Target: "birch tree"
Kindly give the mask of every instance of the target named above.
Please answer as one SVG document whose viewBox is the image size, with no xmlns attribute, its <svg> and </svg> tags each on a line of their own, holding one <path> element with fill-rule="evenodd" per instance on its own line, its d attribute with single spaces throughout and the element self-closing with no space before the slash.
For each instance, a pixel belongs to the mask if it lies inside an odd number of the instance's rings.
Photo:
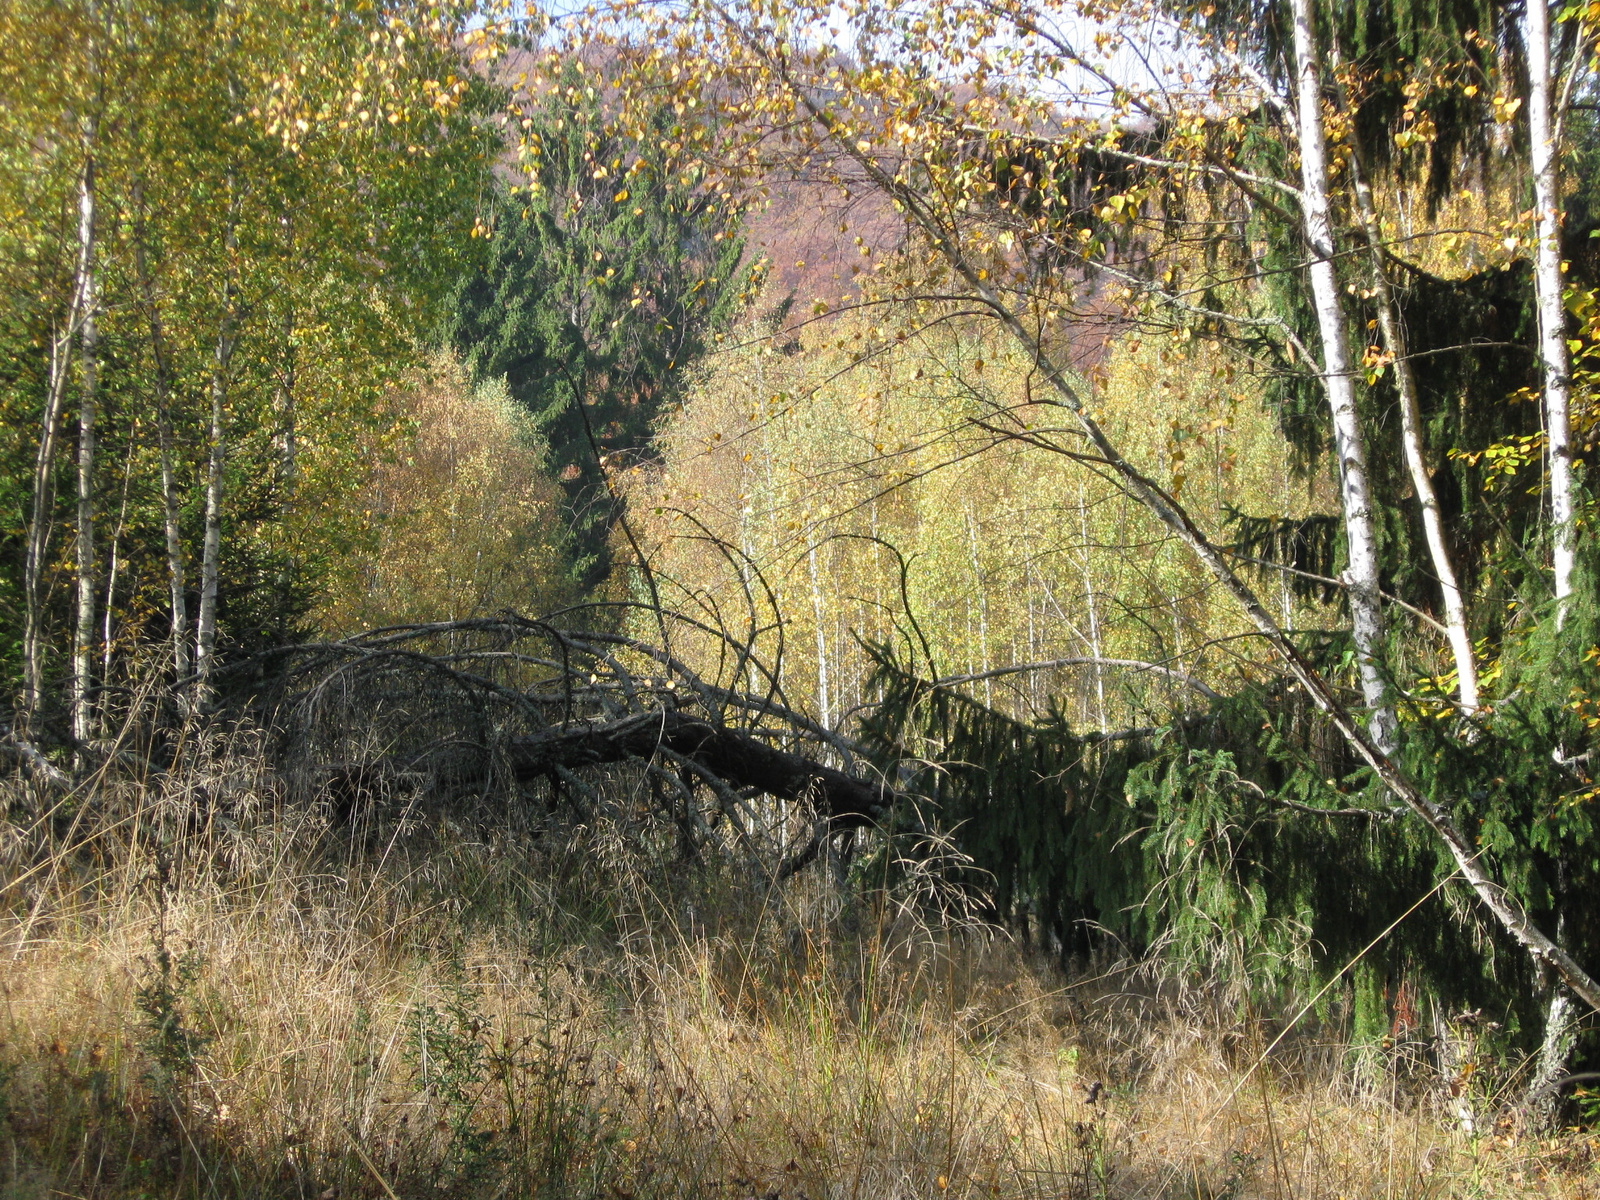
<svg viewBox="0 0 1600 1200">
<path fill-rule="evenodd" d="M 1526 5 L 1526 41 L 1529 90 L 1527 106 L 1533 186 L 1536 247 L 1534 273 L 1537 300 L 1549 482 L 1554 592 L 1561 612 L 1571 592 L 1575 564 L 1574 485 L 1570 423 L 1571 362 L 1568 350 L 1561 239 L 1562 218 L 1559 167 L 1549 11 L 1543 0 L 1530 0 Z"/>
<path fill-rule="evenodd" d="M 78 270 L 83 294 L 79 336 L 80 400 L 77 455 L 77 495 L 75 549 L 77 573 L 70 698 L 73 733 L 78 742 L 87 742 L 93 733 L 92 700 L 96 600 L 95 499 L 96 410 L 99 363 L 98 308 L 100 304 L 100 280 L 96 252 L 95 117 L 90 114 L 83 124 L 84 165 L 79 189 Z"/>
<path fill-rule="evenodd" d="M 820 9 L 783 12 L 693 4 L 656 11 L 660 26 L 631 5 L 627 17 L 691 60 L 674 77 L 693 81 L 694 103 L 732 133 L 707 151 L 731 177 L 756 178 L 779 162 L 824 164 L 828 179 L 843 195 L 879 194 L 904 215 L 911 254 L 923 267 L 895 277 L 907 295 L 964 306 L 996 322 L 1032 364 L 1049 413 L 1030 420 L 1028 409 L 997 410 L 984 426 L 999 439 L 1019 439 L 1086 461 L 1110 476 L 1189 548 L 1380 784 L 1429 831 L 1486 914 L 1536 962 L 1548 966 L 1590 1006 L 1600 1007 L 1600 984 L 1544 930 L 1529 920 L 1457 821 L 1458 798 L 1429 793 L 1393 751 L 1392 730 L 1381 716 L 1371 731 L 1356 719 L 1340 690 L 1281 628 L 1218 543 L 1147 467 L 1129 458 L 1101 425 L 1092 395 L 1065 369 L 1047 332 L 1066 287 L 1059 274 L 1032 274 L 1018 250 L 1030 238 L 1041 238 L 1065 256 L 1074 244 L 1094 254 L 1115 244 L 1103 230 L 1157 199 L 1158 174 L 1142 194 L 1127 174 L 1074 175 L 1085 162 L 1121 162 L 1235 183 L 1255 206 L 1277 206 L 1283 186 L 1217 154 L 1206 104 L 1177 97 L 1159 116 L 1168 124 L 1160 146 L 1122 151 L 1102 120 L 1066 117 L 1039 81 L 1071 80 L 1086 60 L 1040 32 L 1061 14 L 1049 6 L 941 6 L 928 14 L 887 4 L 844 15 Z M 1301 3 L 1295 29 L 1302 193 L 1312 248 L 1325 353 L 1319 374 L 1348 379 L 1352 365 L 1337 354 L 1346 330 L 1330 299 L 1332 246 L 1325 157 L 1318 155 L 1321 96 L 1308 8 Z M 1360 521 L 1375 501 L 1351 476 L 1359 430 L 1353 425 L 1337 435 L 1352 565 L 1351 593 L 1376 583 Z M 1376 655 L 1375 589 L 1350 598 L 1361 689 L 1368 697 L 1382 677 Z M 1168 292 L 1160 300 L 1192 318 L 1284 331 L 1282 323 L 1243 311 L 1217 313 L 1206 301 Z M 1108 254 L 1094 260 L 1136 296 L 1158 292 Z M 1042 145 L 1058 157 L 1059 173 L 1041 172 Z M 1180 201 L 1170 193 L 1159 193 L 1167 213 Z M 642 72 L 660 60 L 643 55 Z"/>
<path fill-rule="evenodd" d="M 17 597 L 19 707 L 47 717 L 59 706 L 80 745 L 120 700 L 144 638 L 171 640 L 167 677 L 213 674 L 221 658 L 291 632 L 309 614 L 328 564 L 360 538 L 362 517 L 342 511 L 375 466 L 356 447 L 394 443 L 404 424 L 385 396 L 415 361 L 472 246 L 494 135 L 482 120 L 496 99 L 472 63 L 499 53 L 498 35 L 464 6 L 393 3 L 310 9 L 281 0 L 198 7 L 135 0 L 19 3 L 0 8 L 0 188 L 9 220 L 0 247 L 7 346 L 29 346 L 0 381 L 6 428 L 32 432 L 5 449 L 22 531 L 14 557 L 0 556 L 0 594 Z M 104 469 L 105 447 L 126 445 L 115 472 Z"/>
<path fill-rule="evenodd" d="M 1400 434 L 1406 467 L 1421 510 L 1427 549 L 1442 595 L 1445 627 L 1456 669 L 1458 701 L 1463 712 L 1470 715 L 1480 706 L 1476 659 L 1468 624 L 1465 598 L 1450 551 L 1441 505 L 1429 471 L 1417 384 L 1409 344 L 1403 330 L 1385 256 L 1384 239 L 1370 180 L 1359 146 L 1352 141 L 1349 167 L 1359 228 L 1369 256 L 1380 337 L 1394 374 L 1400 409 Z M 1348 101 L 1341 106 L 1349 112 Z"/>
<path fill-rule="evenodd" d="M 1311 257 L 1307 267 L 1322 347 L 1322 374 L 1331 413 L 1349 563 L 1347 579 L 1352 632 L 1373 743 L 1386 755 L 1395 752 L 1398 732 L 1384 662 L 1384 625 L 1379 586 L 1379 549 L 1374 517 L 1374 499 L 1368 477 L 1366 438 L 1355 406 L 1355 375 L 1348 347 L 1348 321 L 1335 268 L 1338 255 L 1331 218 L 1327 142 L 1323 123 L 1322 63 L 1311 0 L 1292 0 L 1293 37 L 1296 67 L 1296 115 L 1301 175 L 1301 208 Z"/>
</svg>

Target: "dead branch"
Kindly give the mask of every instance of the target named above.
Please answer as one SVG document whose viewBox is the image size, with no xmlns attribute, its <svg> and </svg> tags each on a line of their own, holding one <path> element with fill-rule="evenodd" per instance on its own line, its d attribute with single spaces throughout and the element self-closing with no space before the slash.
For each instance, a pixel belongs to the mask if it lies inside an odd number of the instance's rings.
<svg viewBox="0 0 1600 1200">
<path fill-rule="evenodd" d="M 460 788 L 481 793 L 546 781 L 589 823 L 604 812 L 601 776 L 607 769 L 632 768 L 672 780 L 675 800 L 655 799 L 690 838 L 708 839 L 719 809 L 745 834 L 753 795 L 794 802 L 811 812 L 823 834 L 866 827 L 925 829 L 917 804 L 867 768 L 860 747 L 786 704 L 774 669 L 759 659 L 753 646 L 701 621 L 649 608 L 650 624 L 669 623 L 667 645 L 613 629 L 566 628 L 513 616 L 383 629 L 341 641 L 284 647 L 256 662 L 248 703 L 259 721 L 281 731 L 285 755 L 316 790 L 327 792 L 329 778 L 426 777 L 441 795 Z M 704 677 L 685 660 L 725 664 L 719 675 Z M 786 877 L 809 860 L 773 864 Z M 706 797 L 708 822 L 696 808 L 695 791 Z M 739 686 L 753 679 L 761 691 Z"/>
<path fill-rule="evenodd" d="M 885 784 L 858 779 L 812 757 L 779 749 L 757 734 L 729 727 L 697 713 L 663 708 L 617 719 L 567 728 L 553 728 L 512 740 L 508 748 L 511 767 L 519 781 L 543 777 L 559 765 L 570 770 L 642 759 L 648 761 L 664 751 L 684 759 L 733 788 L 752 788 L 773 798 L 810 802 L 838 829 L 884 824 L 901 796 Z"/>
<path fill-rule="evenodd" d="M 33 778 L 52 787 L 63 790 L 70 790 L 73 786 L 73 781 L 67 773 L 53 763 L 31 742 L 19 735 L 9 726 L 0 725 L 0 753 L 22 764 Z"/>
</svg>

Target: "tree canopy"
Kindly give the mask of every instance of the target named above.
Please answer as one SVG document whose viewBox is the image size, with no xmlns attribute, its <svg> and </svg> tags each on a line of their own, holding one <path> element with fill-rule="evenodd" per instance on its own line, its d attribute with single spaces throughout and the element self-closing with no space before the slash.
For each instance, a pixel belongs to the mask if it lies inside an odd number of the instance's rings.
<svg viewBox="0 0 1600 1200">
<path fill-rule="evenodd" d="M 461 281 L 452 309 L 450 335 L 479 376 L 502 377 L 550 444 L 551 462 L 569 498 L 575 584 L 587 591 L 606 579 L 611 563 L 609 538 L 617 510 L 607 477 L 649 455 L 656 422 L 679 398 L 691 368 L 738 307 L 752 299 L 753 269 L 745 260 L 739 205 L 705 186 L 705 169 L 676 160 L 669 147 L 674 121 L 670 108 L 653 113 L 639 131 L 618 129 L 602 103 L 603 78 L 576 62 L 540 61 L 520 102 L 522 137 L 517 174 L 498 194 L 492 210 L 487 261 Z"/>
</svg>

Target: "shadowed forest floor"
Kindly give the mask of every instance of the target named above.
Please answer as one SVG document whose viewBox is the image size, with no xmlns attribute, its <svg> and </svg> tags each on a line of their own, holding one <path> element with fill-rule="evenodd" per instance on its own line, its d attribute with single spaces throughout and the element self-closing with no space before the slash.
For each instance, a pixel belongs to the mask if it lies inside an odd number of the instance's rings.
<svg viewBox="0 0 1600 1200">
<path fill-rule="evenodd" d="M 1289 1014 L 1251 1012 L 1240 986 L 1184 986 L 1114 957 L 1062 970 L 974 922 L 928 916 L 932 897 L 814 870 L 781 890 L 728 865 L 682 863 L 637 830 L 578 828 L 546 814 L 442 814 L 380 804 L 347 827 L 331 827 L 324 807 L 290 805 L 248 755 L 231 757 L 213 777 L 142 796 L 108 790 L 80 808 L 2 824 L 5 926 L 0 1011 L 0 1197 L 634 1197 L 823 1198 L 1597 1196 L 1599 1140 L 1590 1132 L 1537 1140 L 1494 1118 L 1493 1069 L 1474 1081 L 1486 1119 L 1476 1138 L 1455 1128 L 1423 1033 L 1357 1061 L 1332 1020 L 1309 1014 L 1268 1052 Z"/>
</svg>

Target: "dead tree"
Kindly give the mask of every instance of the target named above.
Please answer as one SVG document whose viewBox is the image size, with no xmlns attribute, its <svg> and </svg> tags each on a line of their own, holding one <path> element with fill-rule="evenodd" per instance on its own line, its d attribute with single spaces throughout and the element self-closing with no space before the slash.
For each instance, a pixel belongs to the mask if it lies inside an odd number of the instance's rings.
<svg viewBox="0 0 1600 1200">
<path fill-rule="evenodd" d="M 693 848 L 730 835 L 781 880 L 811 862 L 831 835 L 863 828 L 928 831 L 914 797 L 897 790 L 853 743 L 788 704 L 776 672 L 748 645 L 694 618 L 617 604 L 599 612 L 624 629 L 634 614 L 648 619 L 654 639 L 611 628 L 581 629 L 576 623 L 597 611 L 573 613 L 574 627 L 514 615 L 392 628 L 337 641 L 284 647 L 252 661 L 254 680 L 232 682 L 256 720 L 278 730 L 285 763 L 350 807 L 351 791 L 382 777 L 421 779 L 434 794 L 524 794 L 541 783 L 584 822 L 617 815 L 622 804 L 600 776 L 621 767 L 650 787 L 630 790 L 648 796 Z M 779 840 L 790 848 L 774 861 L 770 846 L 757 847 L 760 797 L 791 802 L 811 817 L 809 836 Z M 714 678 L 689 665 L 689 659 L 720 664 Z"/>
</svg>

